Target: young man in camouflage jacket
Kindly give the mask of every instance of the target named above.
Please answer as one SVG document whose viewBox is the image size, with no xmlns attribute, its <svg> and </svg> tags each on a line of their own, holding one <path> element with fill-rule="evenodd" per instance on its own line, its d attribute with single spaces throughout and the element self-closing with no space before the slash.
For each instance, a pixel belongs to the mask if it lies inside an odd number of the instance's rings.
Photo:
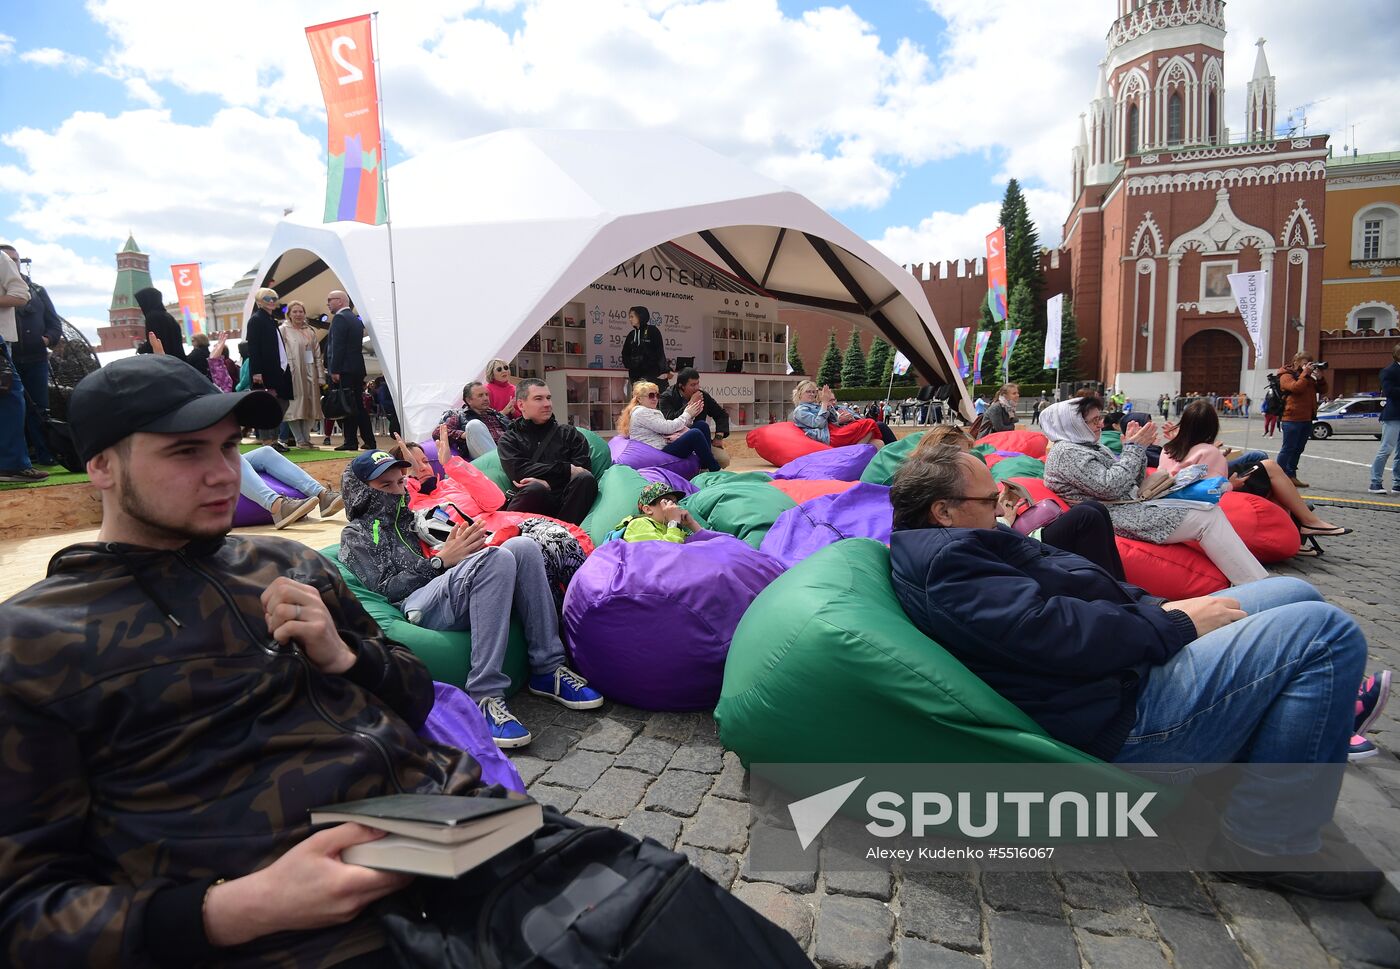
<svg viewBox="0 0 1400 969">
<path fill-rule="evenodd" d="M 119 360 L 84 379 L 73 395 L 70 413 L 78 448 L 103 502 L 103 524 L 96 541 L 68 547 L 51 560 L 48 577 L 0 606 L 0 916 L 0 964 L 30 967 L 187 966 L 209 962 L 241 967 L 328 966 L 357 969 L 391 964 L 369 904 L 409 883 L 406 876 L 341 863 L 341 850 L 380 835 L 353 823 L 311 833 L 307 812 L 314 808 L 394 792 L 465 793 L 477 786 L 481 769 L 469 755 L 416 737 L 434 701 L 430 675 L 409 651 L 386 640 L 323 557 L 288 540 L 228 536 L 238 496 L 240 425 L 276 426 L 281 410 L 266 393 L 224 394 L 175 357 L 142 356 Z"/>
</svg>

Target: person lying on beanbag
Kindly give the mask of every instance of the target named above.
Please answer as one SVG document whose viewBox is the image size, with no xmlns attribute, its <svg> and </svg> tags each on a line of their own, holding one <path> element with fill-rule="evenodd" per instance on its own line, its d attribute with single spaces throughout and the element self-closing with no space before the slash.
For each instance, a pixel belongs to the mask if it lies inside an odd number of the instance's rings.
<svg viewBox="0 0 1400 969">
<path fill-rule="evenodd" d="M 683 543 L 690 535 L 700 530 L 699 524 L 689 512 L 675 502 L 684 496 L 663 482 L 656 482 L 646 486 L 638 497 L 638 516 L 630 517 L 618 526 L 623 529 L 622 540 L 628 542 L 655 540 Z"/>
</svg>

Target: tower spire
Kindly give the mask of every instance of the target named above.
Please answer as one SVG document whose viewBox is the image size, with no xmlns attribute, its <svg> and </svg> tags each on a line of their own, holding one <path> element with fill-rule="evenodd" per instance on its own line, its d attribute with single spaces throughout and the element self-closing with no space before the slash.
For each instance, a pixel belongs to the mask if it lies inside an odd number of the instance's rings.
<svg viewBox="0 0 1400 969">
<path fill-rule="evenodd" d="M 1271 74 L 1264 50 L 1265 39 L 1261 37 L 1256 43 L 1258 50 L 1252 79 L 1248 82 L 1246 96 L 1246 129 L 1251 141 L 1271 140 L 1274 136 L 1276 112 L 1275 77 Z"/>
</svg>

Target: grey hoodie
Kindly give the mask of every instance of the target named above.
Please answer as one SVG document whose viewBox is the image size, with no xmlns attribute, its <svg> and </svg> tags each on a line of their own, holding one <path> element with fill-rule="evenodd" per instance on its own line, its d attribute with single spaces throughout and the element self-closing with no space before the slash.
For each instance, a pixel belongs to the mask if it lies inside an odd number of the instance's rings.
<svg viewBox="0 0 1400 969">
<path fill-rule="evenodd" d="M 342 476 L 342 494 L 349 524 L 342 530 L 338 558 L 369 590 L 383 596 L 397 607 L 410 595 L 440 574 L 423 554 L 414 526 L 407 495 L 394 496 L 375 490 L 348 470 Z"/>
</svg>

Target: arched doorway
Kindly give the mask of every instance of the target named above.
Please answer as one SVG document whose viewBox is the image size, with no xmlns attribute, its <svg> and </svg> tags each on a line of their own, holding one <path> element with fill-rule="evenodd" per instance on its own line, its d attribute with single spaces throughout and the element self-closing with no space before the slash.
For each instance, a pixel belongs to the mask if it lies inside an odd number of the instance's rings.
<svg viewBox="0 0 1400 969">
<path fill-rule="evenodd" d="M 1239 391 L 1243 359 L 1243 346 L 1237 337 L 1225 330 L 1209 329 L 1196 334 L 1187 340 L 1182 349 L 1182 367 L 1181 390 L 1186 393 L 1196 392 L 1220 394 L 1231 394 Z"/>
</svg>

